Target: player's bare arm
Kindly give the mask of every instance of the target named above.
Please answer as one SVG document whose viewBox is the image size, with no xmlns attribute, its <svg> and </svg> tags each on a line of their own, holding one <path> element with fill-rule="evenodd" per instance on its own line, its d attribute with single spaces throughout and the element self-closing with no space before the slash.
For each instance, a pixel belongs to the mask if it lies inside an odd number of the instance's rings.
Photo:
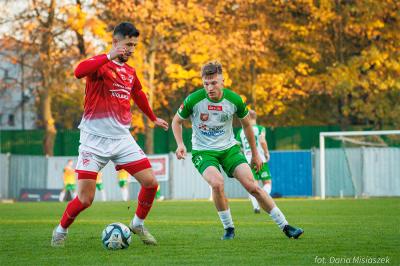
<svg viewBox="0 0 400 266">
<path fill-rule="evenodd" d="M 270 159 L 270 154 L 268 148 L 267 142 L 266 139 L 265 132 L 260 133 L 259 142 L 264 152 L 264 155 L 266 159 L 266 161 L 267 163 Z"/>
<path fill-rule="evenodd" d="M 252 152 L 251 166 L 256 168 L 257 173 L 262 167 L 263 163 L 261 158 L 259 154 L 258 153 L 256 145 L 255 138 L 251 123 L 250 122 L 250 116 L 248 115 L 239 121 L 242 123 L 243 130 L 248 141 Z"/>
<path fill-rule="evenodd" d="M 183 141 L 182 134 L 182 125 L 184 120 L 180 118 L 176 113 L 175 115 L 172 122 L 172 128 L 175 139 L 177 143 L 176 155 L 177 159 L 185 159 L 186 153 L 186 148 Z"/>
</svg>

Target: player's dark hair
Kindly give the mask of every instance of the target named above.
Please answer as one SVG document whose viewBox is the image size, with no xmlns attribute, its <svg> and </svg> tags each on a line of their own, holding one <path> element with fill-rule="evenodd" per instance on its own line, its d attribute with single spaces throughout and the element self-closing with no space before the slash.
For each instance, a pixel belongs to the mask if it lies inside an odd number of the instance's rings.
<svg viewBox="0 0 400 266">
<path fill-rule="evenodd" d="M 128 22 L 122 22 L 115 27 L 113 32 L 113 36 L 119 35 L 123 37 L 127 37 L 125 36 L 132 37 L 138 37 L 140 33 L 139 32 L 138 30 L 132 23 Z"/>
<path fill-rule="evenodd" d="M 204 76 L 208 76 L 216 74 L 222 74 L 222 65 L 217 61 L 211 61 L 202 66 L 201 72 L 201 76 L 204 77 Z"/>
</svg>

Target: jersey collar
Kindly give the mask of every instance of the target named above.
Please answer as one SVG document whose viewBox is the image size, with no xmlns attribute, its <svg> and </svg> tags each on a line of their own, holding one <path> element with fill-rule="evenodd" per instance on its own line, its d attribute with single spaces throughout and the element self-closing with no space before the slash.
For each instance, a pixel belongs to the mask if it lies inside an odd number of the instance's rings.
<svg viewBox="0 0 400 266">
<path fill-rule="evenodd" d="M 112 62 L 120 66 L 124 66 L 125 63 L 121 63 L 115 60 L 112 60 Z"/>
</svg>

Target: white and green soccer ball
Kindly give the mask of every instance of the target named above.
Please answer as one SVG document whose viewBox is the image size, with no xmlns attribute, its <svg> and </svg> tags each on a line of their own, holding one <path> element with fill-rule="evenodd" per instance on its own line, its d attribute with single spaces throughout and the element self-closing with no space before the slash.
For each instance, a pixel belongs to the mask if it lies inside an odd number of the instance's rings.
<svg viewBox="0 0 400 266">
<path fill-rule="evenodd" d="M 131 242 L 131 232 L 129 228 L 125 225 L 121 223 L 117 222 L 116 223 L 112 223 L 106 226 L 102 233 L 102 243 L 105 248 L 111 250 L 124 249 L 128 248 Z"/>
</svg>

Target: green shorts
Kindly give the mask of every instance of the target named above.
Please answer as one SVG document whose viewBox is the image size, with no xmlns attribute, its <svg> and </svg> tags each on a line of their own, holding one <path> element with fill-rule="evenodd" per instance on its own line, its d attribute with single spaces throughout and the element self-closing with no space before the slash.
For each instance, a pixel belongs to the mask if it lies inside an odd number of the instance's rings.
<svg viewBox="0 0 400 266">
<path fill-rule="evenodd" d="M 220 169 L 219 166 L 221 165 L 223 169 L 228 176 L 229 177 L 233 177 L 233 172 L 237 166 L 243 163 L 248 163 L 245 157 L 241 151 L 239 145 L 235 145 L 228 149 L 221 151 L 203 150 L 199 151 L 195 150 L 192 151 L 192 161 L 197 170 L 198 170 L 202 175 L 206 168 L 210 166 L 214 166 L 218 169 Z"/>
<path fill-rule="evenodd" d="M 104 187 L 103 183 L 96 183 L 96 186 L 97 190 L 101 191 L 101 189 L 102 191 Z"/>
<path fill-rule="evenodd" d="M 76 190 L 76 185 L 74 184 L 66 184 L 65 186 L 65 190 L 68 191 L 72 191 Z"/>
<path fill-rule="evenodd" d="M 128 184 L 127 180 L 119 180 L 119 185 L 121 188 L 125 186 L 126 186 L 127 182 Z"/>
<path fill-rule="evenodd" d="M 252 168 L 253 175 L 255 180 L 263 180 L 261 181 L 267 180 L 271 180 L 271 175 L 268 163 L 264 162 L 266 163 L 263 163 L 263 167 L 262 168 L 258 173 Z"/>
</svg>

